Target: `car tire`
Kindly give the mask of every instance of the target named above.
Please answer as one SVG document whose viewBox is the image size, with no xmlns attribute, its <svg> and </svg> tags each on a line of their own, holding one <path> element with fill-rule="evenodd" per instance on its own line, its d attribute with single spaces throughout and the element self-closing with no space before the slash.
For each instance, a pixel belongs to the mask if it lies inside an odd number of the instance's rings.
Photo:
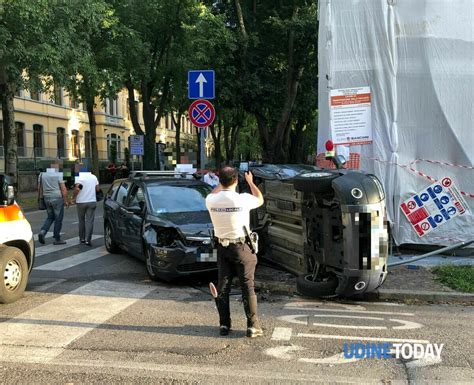
<svg viewBox="0 0 474 385">
<path fill-rule="evenodd" d="M 27 283 L 29 273 L 27 259 L 23 252 L 19 248 L 7 246 L 8 247 L 0 247 L 0 278 L 1 276 L 0 285 L 0 303 L 11 303 L 19 299 L 24 293 Z"/>
<path fill-rule="evenodd" d="M 340 174 L 336 172 L 326 171 L 316 171 L 314 172 L 306 173 L 295 176 L 293 180 L 293 184 L 295 189 L 299 191 L 310 193 L 325 193 L 331 191 L 332 187 L 332 181 L 336 178 L 340 176 Z"/>
<path fill-rule="evenodd" d="M 296 282 L 296 286 L 297 290 L 301 295 L 309 297 L 328 298 L 336 296 L 336 290 L 338 286 L 338 281 L 337 277 L 333 274 L 329 274 L 321 280 L 317 281 L 312 281 L 312 274 L 305 274 L 297 277 Z"/>
<path fill-rule="evenodd" d="M 114 240 L 114 236 L 112 228 L 109 222 L 107 221 L 106 220 L 104 227 L 104 239 L 106 248 L 109 253 L 117 253 L 121 250 L 120 249 L 118 245 Z"/>
<path fill-rule="evenodd" d="M 155 281 L 159 280 L 158 276 L 155 269 L 152 264 L 151 261 L 152 260 L 151 247 L 145 244 L 144 247 L 146 259 L 146 267 L 148 274 L 151 279 Z"/>
</svg>

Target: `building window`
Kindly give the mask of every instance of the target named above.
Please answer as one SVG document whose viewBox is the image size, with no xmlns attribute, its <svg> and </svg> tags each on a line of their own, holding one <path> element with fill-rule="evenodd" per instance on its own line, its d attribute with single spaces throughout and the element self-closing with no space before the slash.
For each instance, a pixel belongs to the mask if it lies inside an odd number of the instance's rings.
<svg viewBox="0 0 474 385">
<path fill-rule="evenodd" d="M 15 127 L 17 139 L 17 155 L 23 157 L 25 156 L 25 151 L 26 153 L 25 146 L 25 132 L 24 123 L 19 122 L 15 122 Z"/>
<path fill-rule="evenodd" d="M 57 129 L 57 156 L 59 159 L 64 158 L 66 157 L 65 148 L 65 128 L 59 127 Z"/>
<path fill-rule="evenodd" d="M 115 116 L 118 115 L 118 106 L 117 99 L 115 98 L 107 98 L 105 102 L 105 113 L 109 115 Z"/>
<path fill-rule="evenodd" d="M 72 95 L 69 95 L 69 107 L 75 109 L 79 109 L 80 105 L 80 104 L 77 99 L 77 98 Z"/>
<path fill-rule="evenodd" d="M 63 91 L 61 87 L 56 83 L 54 83 L 53 96 L 53 100 L 54 104 L 62 106 L 63 104 Z"/>
<path fill-rule="evenodd" d="M 85 131 L 84 134 L 84 139 L 85 153 L 85 157 L 87 158 L 91 158 L 91 136 L 90 131 Z"/>
<path fill-rule="evenodd" d="M 108 159 L 111 160 L 112 156 L 111 147 L 114 147 L 116 152 L 115 156 L 115 160 L 120 159 L 121 159 L 121 137 L 116 135 L 117 134 L 111 134 L 107 135 L 107 151 Z"/>
<path fill-rule="evenodd" d="M 79 131 L 77 130 L 72 130 L 71 135 L 71 142 L 72 156 L 76 158 L 80 158 L 79 136 Z"/>
<path fill-rule="evenodd" d="M 38 101 L 40 101 L 40 94 L 39 92 L 34 90 L 30 90 L 30 99 Z"/>
<path fill-rule="evenodd" d="M 43 127 L 40 125 L 36 124 L 34 125 L 33 126 L 33 142 L 34 152 L 35 156 L 42 157 L 43 155 Z"/>
</svg>

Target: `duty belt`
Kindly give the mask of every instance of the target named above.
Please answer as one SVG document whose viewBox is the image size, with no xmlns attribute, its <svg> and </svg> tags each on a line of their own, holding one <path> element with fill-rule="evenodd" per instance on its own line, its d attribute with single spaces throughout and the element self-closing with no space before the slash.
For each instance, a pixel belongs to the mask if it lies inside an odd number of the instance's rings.
<svg viewBox="0 0 474 385">
<path fill-rule="evenodd" d="M 241 237 L 233 239 L 227 238 L 218 238 L 218 242 L 224 247 L 228 247 L 231 244 L 243 243 L 247 240 L 246 239 L 245 237 Z"/>
</svg>

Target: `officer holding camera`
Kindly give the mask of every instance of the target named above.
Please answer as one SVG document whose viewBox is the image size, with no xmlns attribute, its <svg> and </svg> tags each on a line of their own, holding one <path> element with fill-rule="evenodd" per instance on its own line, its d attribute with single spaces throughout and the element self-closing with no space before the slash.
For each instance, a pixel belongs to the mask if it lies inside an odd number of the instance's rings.
<svg viewBox="0 0 474 385">
<path fill-rule="evenodd" d="M 247 319 L 247 337 L 256 337 L 264 335 L 257 316 L 257 299 L 254 289 L 254 277 L 257 260 L 254 246 L 248 234 L 250 218 L 249 211 L 262 205 L 264 201 L 262 194 L 253 181 L 253 175 L 249 172 L 245 172 L 245 178 L 250 187 L 251 194 L 245 193 L 240 194 L 235 191 L 238 183 L 238 172 L 234 167 L 226 166 L 220 170 L 219 179 L 219 184 L 206 199 L 206 205 L 209 211 L 214 228 L 217 244 L 218 284 L 216 302 L 219 314 L 220 324 L 220 335 L 228 335 L 231 329 L 231 324 L 229 294 L 233 277 L 238 276 L 242 292 L 243 305 Z"/>
</svg>

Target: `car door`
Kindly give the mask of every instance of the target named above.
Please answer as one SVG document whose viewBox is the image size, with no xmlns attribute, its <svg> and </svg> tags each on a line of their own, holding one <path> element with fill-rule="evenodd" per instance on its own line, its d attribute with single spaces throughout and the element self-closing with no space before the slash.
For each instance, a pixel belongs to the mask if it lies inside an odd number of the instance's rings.
<svg viewBox="0 0 474 385">
<path fill-rule="evenodd" d="M 115 200 L 116 204 L 114 227 L 115 233 L 116 238 L 122 247 L 126 250 L 128 250 L 128 247 L 125 241 L 124 237 L 126 233 L 127 225 L 124 221 L 127 219 L 127 215 L 126 204 L 128 195 L 132 181 L 122 181 L 117 191 Z"/>
<path fill-rule="evenodd" d="M 117 192 L 121 183 L 120 181 L 115 181 L 112 185 L 107 192 L 105 196 L 104 203 L 104 224 L 109 224 L 111 228 L 112 232 L 112 236 L 117 239 L 119 234 L 118 222 L 119 218 L 118 215 L 120 206 L 116 200 L 117 196 Z"/>
<path fill-rule="evenodd" d="M 130 191 L 126 202 L 125 209 L 126 211 L 123 217 L 126 228 L 126 230 L 123 236 L 124 242 L 126 243 L 130 253 L 144 260 L 142 241 L 142 227 L 144 218 L 145 206 L 145 201 L 144 192 L 142 186 L 136 183 L 130 187 Z"/>
</svg>

